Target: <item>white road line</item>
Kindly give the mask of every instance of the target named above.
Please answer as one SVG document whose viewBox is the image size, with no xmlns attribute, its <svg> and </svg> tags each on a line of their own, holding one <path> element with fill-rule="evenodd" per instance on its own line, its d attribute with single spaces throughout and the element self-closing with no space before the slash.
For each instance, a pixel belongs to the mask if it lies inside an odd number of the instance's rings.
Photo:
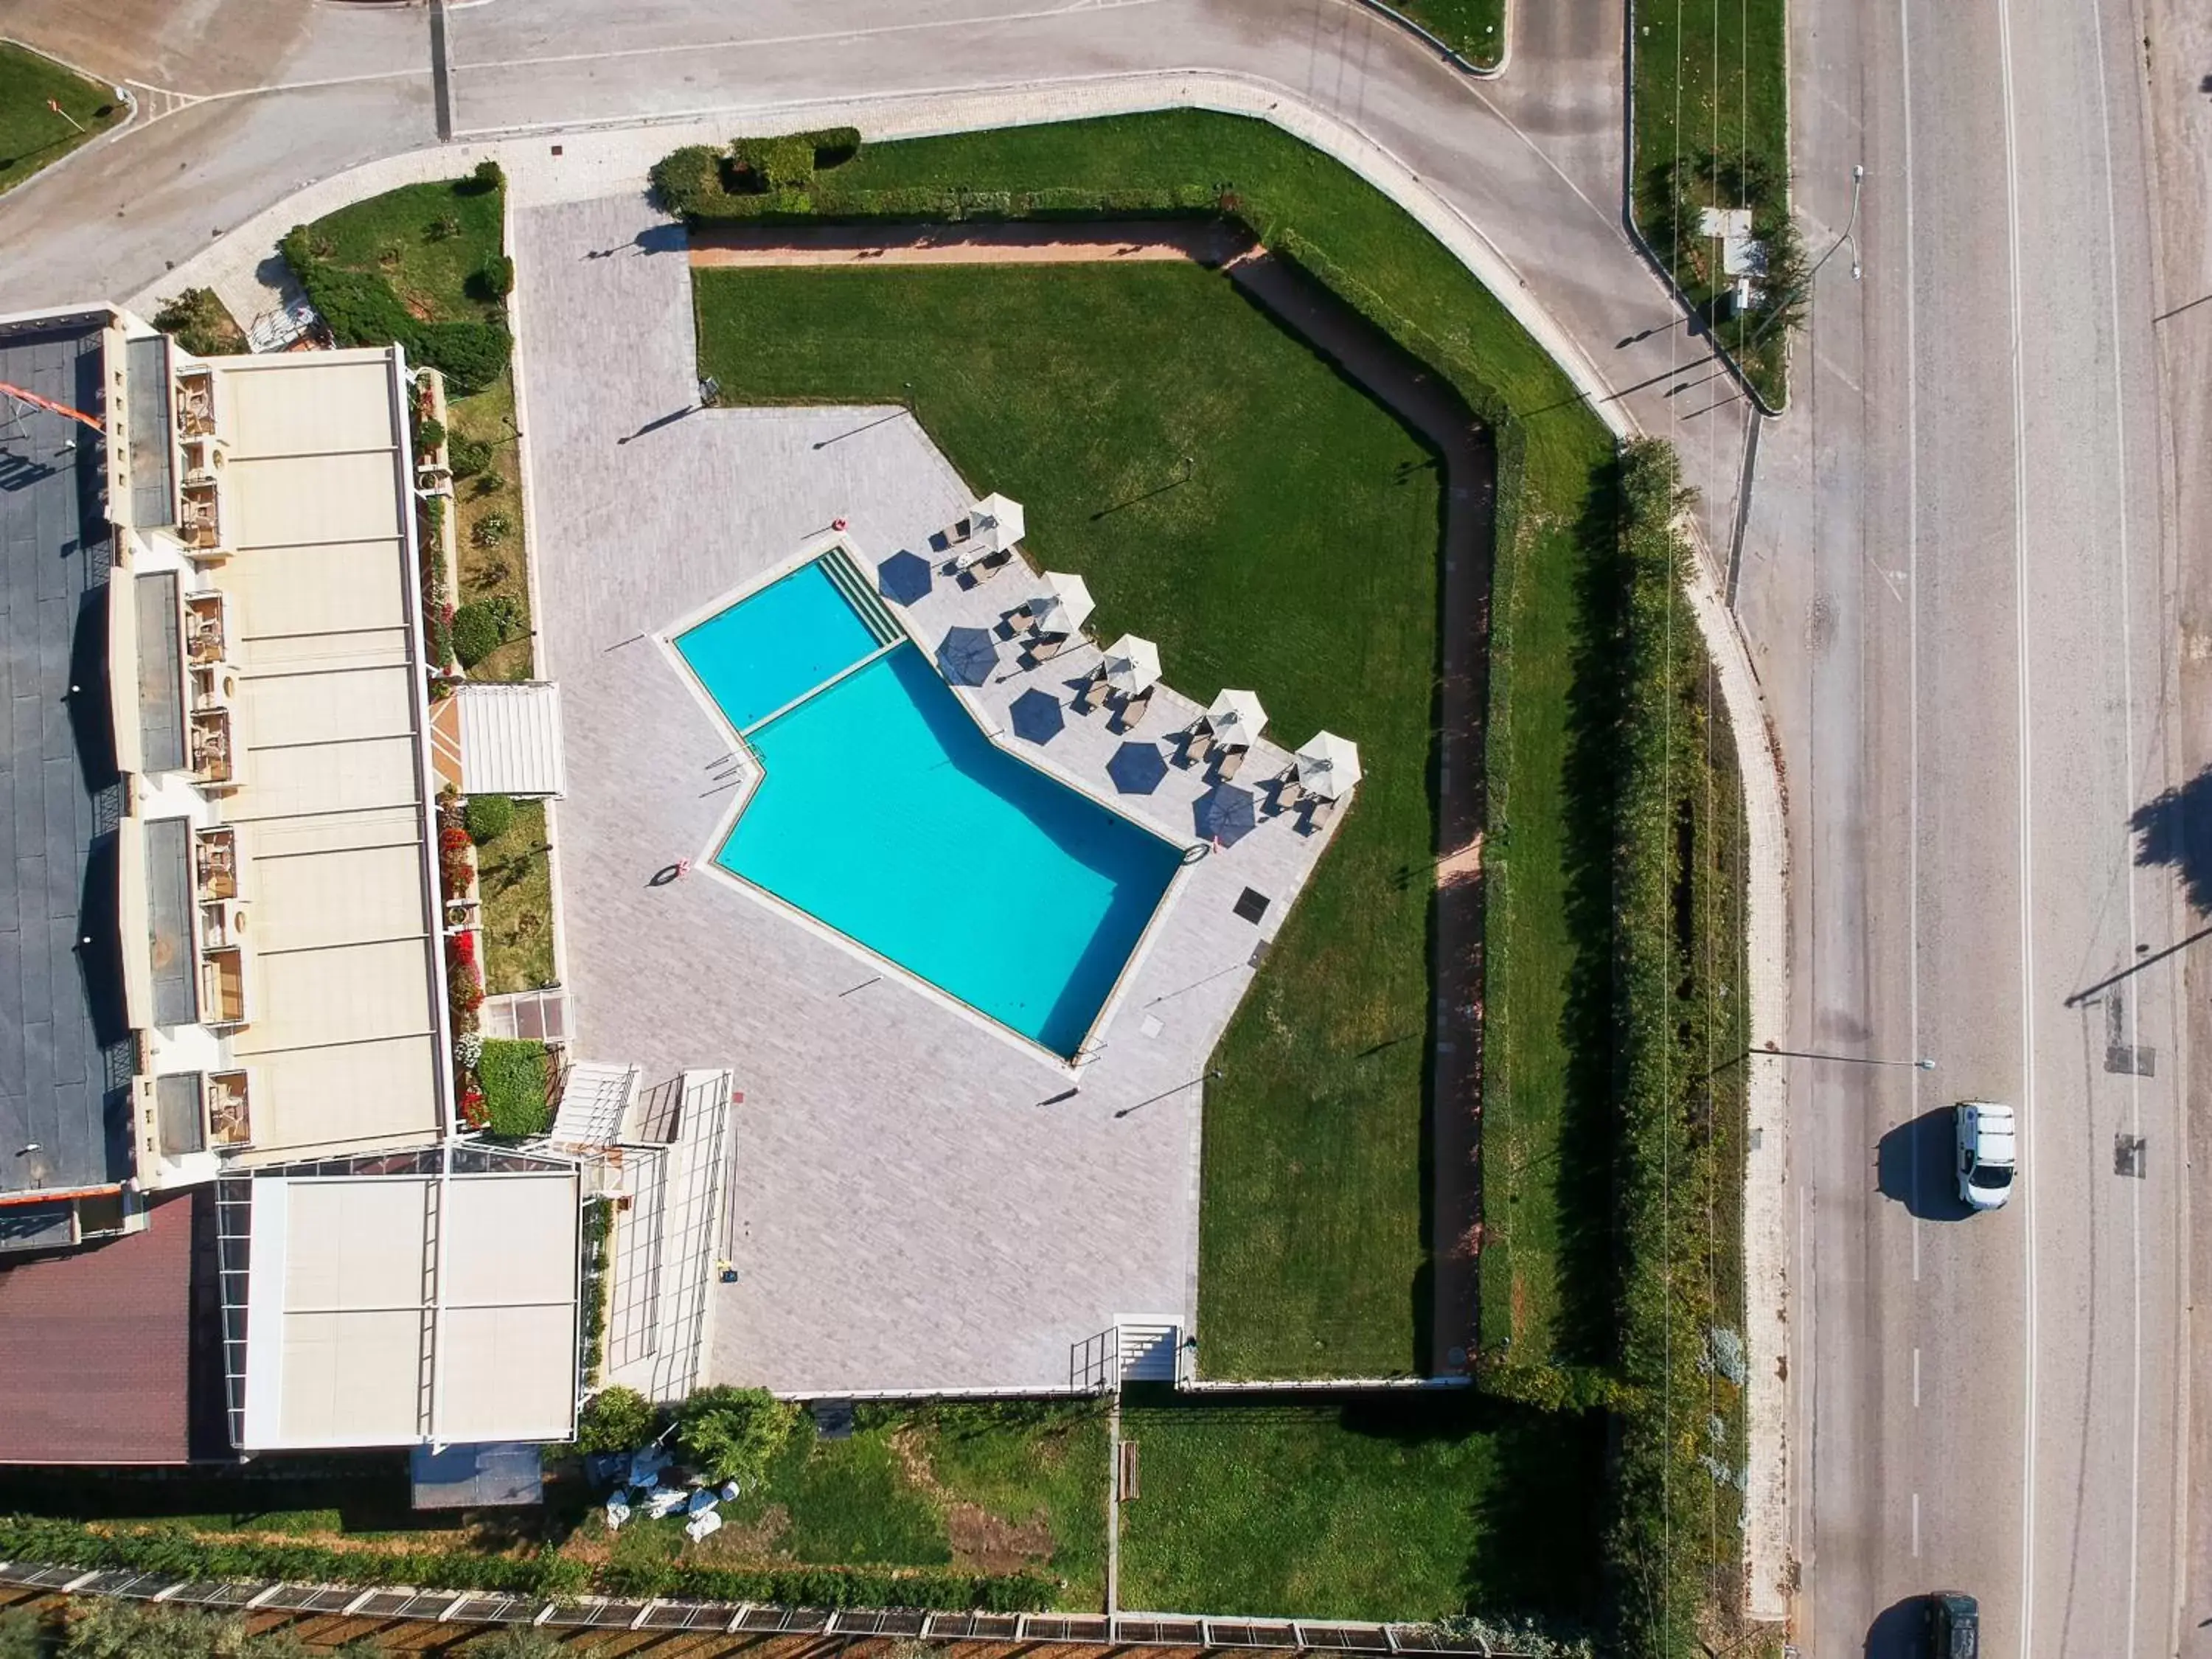
<svg viewBox="0 0 2212 1659">
<path fill-rule="evenodd" d="M 2022 1659 L 2033 1655 L 2036 1436 L 2036 1231 L 2033 1206 L 2036 1165 L 2030 1144 L 2035 1116 L 2032 793 L 2032 732 L 2027 611 L 2028 596 L 2023 327 L 2018 163 L 2009 0 L 1998 0 L 1996 7 L 2003 113 L 2009 296 L 2014 519 L 2015 635 L 2019 682 L 2017 714 L 2020 754 L 2018 771 L 2021 1054 L 2021 1097 L 2017 1119 L 2017 1160 L 2024 1197 L 2020 1226 L 2024 1252 L 2025 1314 L 2023 1323 L 2025 1408 L 2023 1423 L 2020 1639 Z"/>
<path fill-rule="evenodd" d="M 1909 0 L 1899 0 L 1900 64 L 1904 111 L 1903 131 L 1905 249 L 1905 315 L 1907 520 L 1905 597 L 1907 609 L 1908 775 L 1907 985 L 1909 1027 L 1915 1056 L 1930 1052 L 1922 1032 L 1919 1007 L 1917 924 L 1919 811 L 1919 715 L 1917 696 L 1918 594 L 1917 401 L 1917 310 Z M 1922 1273 L 1922 1224 L 1917 1216 L 1911 1218 L 1913 1282 L 1920 1282 Z M 1914 1067 L 1908 1079 L 1910 1115 L 1917 1121 L 1921 1111 L 1921 1072 Z M 1916 1158 L 1919 1136 L 1910 1136 Z"/>
<path fill-rule="evenodd" d="M 2118 599 L 2121 635 L 2123 814 L 2132 814 L 2139 803 L 2132 726 L 2135 702 L 2132 677 L 2130 552 L 2125 417 L 2120 366 L 2121 322 L 2118 297 L 2118 233 L 2102 0 L 2092 0 L 2099 110 L 2102 138 L 2107 239 L 2108 354 L 2112 368 Z M 2136 1653 L 2139 1577 L 2142 1364 L 2142 1182 L 2136 1181 L 2130 1192 L 2131 1356 L 2130 1403 L 2130 1501 L 2128 1506 L 2128 1598 L 2124 1654 Z M 2127 1126 L 2130 1134 L 2141 1133 L 2141 1074 L 2130 1068 L 2127 1081 Z M 2130 947 L 2140 940 L 2133 866 L 2124 876 Z M 2140 1045 L 2140 996 L 2130 994 L 2124 1004 L 2130 1046 Z"/>
<path fill-rule="evenodd" d="M 1917 1410 L 1921 1405 L 1921 1349 L 1917 1346 L 1912 1349 L 1911 1364 L 1911 1389 L 1913 1407 Z"/>
</svg>

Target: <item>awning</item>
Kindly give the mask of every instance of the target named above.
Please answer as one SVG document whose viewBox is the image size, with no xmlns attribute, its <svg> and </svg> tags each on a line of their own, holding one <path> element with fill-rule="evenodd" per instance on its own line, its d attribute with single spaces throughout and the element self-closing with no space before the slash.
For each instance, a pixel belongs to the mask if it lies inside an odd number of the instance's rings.
<svg viewBox="0 0 2212 1659">
<path fill-rule="evenodd" d="M 523 797 L 558 797 L 566 792 L 558 687 L 550 682 L 501 683 L 465 682 L 453 694 L 459 717 L 461 788 L 464 794 L 502 794 Z"/>
</svg>

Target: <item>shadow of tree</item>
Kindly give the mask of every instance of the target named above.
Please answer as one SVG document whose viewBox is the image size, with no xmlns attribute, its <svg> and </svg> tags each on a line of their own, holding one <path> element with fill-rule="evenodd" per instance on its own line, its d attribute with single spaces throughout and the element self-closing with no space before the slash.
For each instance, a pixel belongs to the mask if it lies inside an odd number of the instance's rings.
<svg viewBox="0 0 2212 1659">
<path fill-rule="evenodd" d="M 2129 823 L 2137 839 L 2136 862 L 2139 866 L 2166 866 L 2173 868 L 2180 878 L 2189 903 L 2199 914 L 2212 914 L 2212 768 L 2206 769 L 2176 788 L 2167 790 L 2136 809 Z"/>
</svg>

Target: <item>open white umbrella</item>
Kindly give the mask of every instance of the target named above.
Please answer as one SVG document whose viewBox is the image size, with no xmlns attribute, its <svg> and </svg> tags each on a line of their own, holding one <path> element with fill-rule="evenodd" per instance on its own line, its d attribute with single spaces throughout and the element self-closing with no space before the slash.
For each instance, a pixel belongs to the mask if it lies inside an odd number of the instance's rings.
<svg viewBox="0 0 2212 1659">
<path fill-rule="evenodd" d="M 1105 651 L 1103 667 L 1108 685 L 1127 696 L 1144 691 L 1159 679 L 1161 669 L 1158 646 L 1154 642 L 1133 635 L 1124 635 Z"/>
<path fill-rule="evenodd" d="M 1363 775 L 1356 744 L 1323 730 L 1296 753 L 1298 783 L 1308 792 L 1332 801 L 1340 799 L 1355 785 Z"/>
<path fill-rule="evenodd" d="M 1224 747 L 1249 747 L 1267 725 L 1267 715 L 1255 693 L 1243 690 L 1224 689 L 1206 712 L 1206 719 L 1217 744 Z"/>
<path fill-rule="evenodd" d="M 996 552 L 1010 548 L 1022 538 L 1025 527 L 1023 505 L 994 492 L 975 503 L 969 510 L 970 536 L 981 543 L 983 551 Z"/>
<path fill-rule="evenodd" d="M 1045 594 L 1029 607 L 1033 626 L 1041 635 L 1073 635 L 1093 611 L 1094 602 L 1081 576 L 1049 571 L 1044 574 Z"/>
</svg>

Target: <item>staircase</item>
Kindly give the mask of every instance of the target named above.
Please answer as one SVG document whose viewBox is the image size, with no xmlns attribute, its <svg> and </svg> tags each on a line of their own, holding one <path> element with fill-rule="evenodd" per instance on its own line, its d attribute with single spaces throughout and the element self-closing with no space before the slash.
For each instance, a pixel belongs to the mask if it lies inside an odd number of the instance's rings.
<svg viewBox="0 0 2212 1659">
<path fill-rule="evenodd" d="M 1169 1316 L 1123 1316 L 1116 1319 L 1121 1380 L 1125 1383 L 1133 1382 L 1175 1382 L 1181 1337 L 1180 1318 Z"/>
<path fill-rule="evenodd" d="M 904 630 L 894 617 L 872 584 L 864 577 L 842 546 L 834 548 L 819 561 L 826 576 L 852 605 L 880 647 L 905 639 Z"/>
</svg>

